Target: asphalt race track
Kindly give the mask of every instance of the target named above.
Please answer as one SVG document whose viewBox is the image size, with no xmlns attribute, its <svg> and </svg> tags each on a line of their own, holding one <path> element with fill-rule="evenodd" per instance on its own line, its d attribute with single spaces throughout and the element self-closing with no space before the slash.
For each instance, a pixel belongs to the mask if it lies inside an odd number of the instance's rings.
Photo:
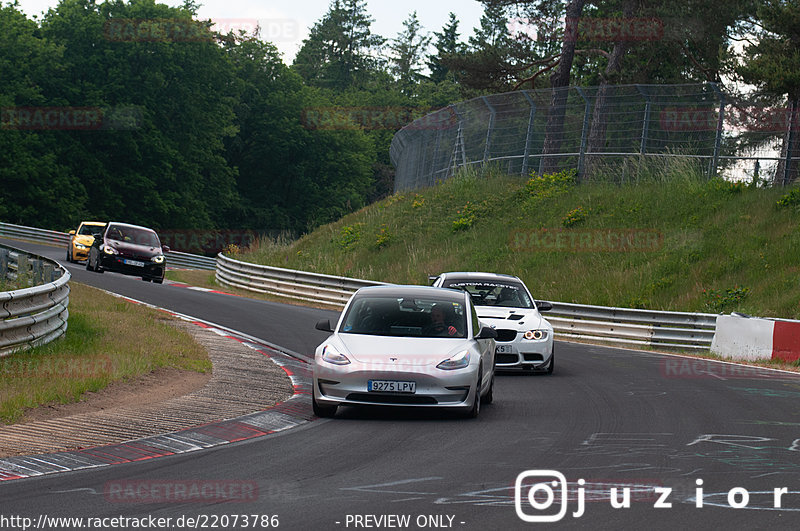
<svg viewBox="0 0 800 531">
<path fill-rule="evenodd" d="M 484 407 L 478 420 L 465 420 L 430 411 L 341 408 L 335 420 L 317 420 L 278 434 L 172 457 L 0 483 L 0 516 L 28 516 L 36 523 L 41 516 L 172 518 L 170 528 L 245 529 L 243 515 L 248 515 L 247 528 L 318 529 L 529 529 L 549 524 L 522 521 L 514 504 L 517 493 L 523 518 L 562 517 L 551 526 L 613 529 L 737 529 L 752 528 L 797 529 L 800 525 L 800 377 L 776 371 L 745 369 L 734 365 L 628 350 L 557 342 L 555 373 L 551 376 L 506 374 L 497 376 L 494 404 Z M 75 280 L 231 328 L 308 356 L 326 334 L 313 329 L 316 320 L 335 317 L 337 313 L 143 282 L 138 278 L 88 272 L 82 265 L 68 265 Z M 227 486 L 201 501 L 183 499 L 148 503 L 108 494 L 117 486 L 152 486 L 155 481 L 162 488 L 209 484 Z M 531 504 L 531 485 L 555 478 L 529 475 L 516 493 L 515 484 L 521 473 L 534 470 L 561 473 L 569 484 L 565 494 L 560 483 L 552 487 L 553 500 L 539 487 Z M 56 248 L 3 240 L 9 244 L 64 261 L 64 252 Z M 626 488 L 630 494 L 629 508 L 612 508 L 609 498 L 614 487 L 621 502 Z M 175 524 L 182 517 L 201 518 L 194 526 Z M 777 508 L 774 489 L 785 488 Z M 696 507 L 699 487 L 703 507 Z"/>
</svg>

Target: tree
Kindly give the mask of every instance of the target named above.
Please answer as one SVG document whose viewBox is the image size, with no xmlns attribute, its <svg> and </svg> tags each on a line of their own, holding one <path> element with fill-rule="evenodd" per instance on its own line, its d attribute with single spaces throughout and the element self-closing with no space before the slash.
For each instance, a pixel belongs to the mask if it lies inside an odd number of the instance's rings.
<svg viewBox="0 0 800 531">
<path fill-rule="evenodd" d="M 397 78 L 401 89 L 405 94 L 410 94 L 414 86 L 421 78 L 421 64 L 431 40 L 430 36 L 421 33 L 421 26 L 415 10 L 403 23 L 404 29 L 396 38 L 392 40 L 389 49 L 393 52 L 390 59 L 392 72 Z"/>
<path fill-rule="evenodd" d="M 449 75 L 452 76 L 450 69 L 445 65 L 444 61 L 446 57 L 462 54 L 465 50 L 464 45 L 459 42 L 459 34 L 458 29 L 459 21 L 454 13 L 450 11 L 448 23 L 443 27 L 441 32 L 433 32 L 436 39 L 435 46 L 436 50 L 436 54 L 430 55 L 427 64 L 430 71 L 429 79 L 435 83 L 443 82 Z"/>
<path fill-rule="evenodd" d="M 781 160 L 774 178 L 775 182 L 786 184 L 797 180 L 800 163 L 796 159 L 786 168 L 786 158 L 795 159 L 800 157 L 800 78 L 800 0 L 766 0 L 757 10 L 757 25 L 761 27 L 756 36 L 758 40 L 744 49 L 744 61 L 736 70 L 744 81 L 755 85 L 768 93 L 784 97 L 789 104 L 789 117 L 782 144 Z"/>
<path fill-rule="evenodd" d="M 293 67 L 309 85 L 341 90 L 353 86 L 362 86 L 367 83 L 372 73 L 381 66 L 376 52 L 386 42 L 383 38 L 371 33 L 370 27 L 373 20 L 366 11 L 365 0 L 334 0 L 322 20 L 314 24 L 294 60 Z"/>
</svg>

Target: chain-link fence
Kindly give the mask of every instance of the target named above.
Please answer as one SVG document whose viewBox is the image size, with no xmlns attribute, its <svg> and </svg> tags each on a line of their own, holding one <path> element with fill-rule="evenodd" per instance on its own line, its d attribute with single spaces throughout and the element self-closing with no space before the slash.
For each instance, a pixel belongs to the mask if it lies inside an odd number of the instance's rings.
<svg viewBox="0 0 800 531">
<path fill-rule="evenodd" d="M 574 168 L 582 180 L 636 180 L 680 162 L 680 168 L 690 168 L 709 176 L 718 174 L 730 179 L 750 181 L 754 178 L 766 183 L 784 185 L 796 180 L 800 161 L 800 135 L 798 131 L 798 103 L 758 93 L 736 94 L 724 91 L 715 83 L 679 85 L 625 85 L 518 91 L 481 97 L 452 105 L 414 121 L 396 134 L 391 145 L 391 159 L 396 168 L 395 191 L 413 190 L 449 178 L 458 168 L 492 164 L 511 174 L 545 173 Z"/>
</svg>

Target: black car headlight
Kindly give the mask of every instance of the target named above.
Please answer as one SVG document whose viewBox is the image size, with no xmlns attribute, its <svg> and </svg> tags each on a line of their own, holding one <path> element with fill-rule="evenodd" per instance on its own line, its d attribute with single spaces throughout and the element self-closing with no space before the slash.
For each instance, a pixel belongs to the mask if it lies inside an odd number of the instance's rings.
<svg viewBox="0 0 800 531">
<path fill-rule="evenodd" d="M 160 264 L 164 262 L 165 258 L 163 255 L 157 255 L 152 258 L 153 263 Z"/>
<path fill-rule="evenodd" d="M 107 254 L 112 255 L 116 255 L 120 253 L 115 249 L 115 248 L 108 245 L 104 245 L 103 247 L 103 251 Z"/>
</svg>

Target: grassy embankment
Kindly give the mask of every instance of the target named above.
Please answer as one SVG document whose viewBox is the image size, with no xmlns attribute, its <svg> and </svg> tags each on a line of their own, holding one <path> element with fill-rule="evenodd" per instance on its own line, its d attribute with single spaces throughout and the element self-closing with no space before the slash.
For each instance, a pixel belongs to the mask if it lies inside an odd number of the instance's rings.
<svg viewBox="0 0 800 531">
<path fill-rule="evenodd" d="M 752 188 L 719 180 L 709 181 L 688 171 L 674 170 L 637 184 L 572 183 L 565 175 L 529 179 L 513 178 L 491 172 L 485 178 L 467 172 L 438 186 L 406 194 L 396 194 L 290 243 L 265 240 L 236 255 L 236 259 L 302 270 L 400 283 L 427 283 L 427 275 L 452 270 L 504 272 L 522 277 L 537 298 L 586 304 L 719 313 L 737 311 L 759 316 L 800 318 L 800 189 Z M 618 240 L 634 235 L 633 246 L 621 247 Z"/>
<path fill-rule="evenodd" d="M 65 337 L 52 343 L 0 358 L 0 424 L 10 424 L 19 421 L 28 409 L 52 402 L 63 403 L 77 402 L 86 391 L 97 391 L 116 381 L 129 381 L 160 368 L 174 368 L 206 373 L 212 368 L 206 351 L 186 333 L 168 324 L 170 317 L 158 311 L 111 296 L 91 287 L 71 282 L 68 329 Z"/>
</svg>

